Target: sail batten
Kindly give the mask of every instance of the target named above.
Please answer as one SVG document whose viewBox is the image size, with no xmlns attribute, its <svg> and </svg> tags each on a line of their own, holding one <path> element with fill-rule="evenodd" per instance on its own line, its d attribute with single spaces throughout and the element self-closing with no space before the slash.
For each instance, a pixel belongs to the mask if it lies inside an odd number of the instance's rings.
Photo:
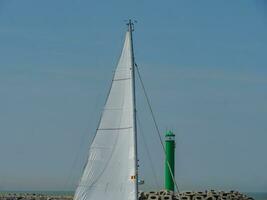
<svg viewBox="0 0 267 200">
<path fill-rule="evenodd" d="M 115 130 L 120 130 L 127 129 L 131 129 L 134 127 L 120 127 L 116 128 L 102 128 L 97 130 L 112 130 L 110 131 Z"/>
<path fill-rule="evenodd" d="M 86 165 L 81 179 L 75 193 L 74 200 L 102 200 L 106 199 L 113 200 L 137 200 L 136 160 L 135 127 L 134 89 L 133 72 L 132 73 L 133 63 L 133 57 L 131 35 L 131 29 L 126 34 L 123 49 L 117 66 L 114 75 L 112 83 L 106 103 L 103 110 L 99 125 L 97 129 L 95 137 L 89 150 L 89 154 L 88 161 Z"/>
</svg>

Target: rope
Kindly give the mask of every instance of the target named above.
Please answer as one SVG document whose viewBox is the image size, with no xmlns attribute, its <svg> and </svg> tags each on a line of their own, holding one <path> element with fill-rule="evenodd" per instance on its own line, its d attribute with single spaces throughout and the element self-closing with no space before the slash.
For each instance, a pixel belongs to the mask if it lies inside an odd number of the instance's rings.
<svg viewBox="0 0 267 200">
<path fill-rule="evenodd" d="M 157 176 L 155 170 L 152 160 L 152 158 L 149 151 L 148 146 L 146 142 L 146 140 L 142 130 L 140 121 L 138 115 L 136 115 L 138 124 L 139 132 L 140 133 L 142 137 L 142 141 L 144 142 L 145 149 L 147 153 L 151 167 L 152 173 L 154 177 L 156 184 L 156 186 L 159 188 L 160 187 Z"/>
<path fill-rule="evenodd" d="M 137 72 L 141 85 L 141 86 L 143 90 L 146 100 L 147 103 L 153 120 L 155 127 L 157 131 L 158 136 L 163 150 L 166 157 L 166 150 L 164 146 L 164 144 L 162 140 L 158 124 L 157 123 L 155 116 L 153 112 L 152 107 L 150 101 L 148 97 L 148 95 L 144 86 L 144 84 L 140 74 L 139 69 L 137 65 L 138 64 L 135 64 L 136 70 L 137 68 Z M 172 171 L 168 160 L 166 160 L 167 164 L 168 167 L 172 178 L 172 180 L 175 184 L 176 189 L 179 195 L 179 192 L 180 194 L 179 189 L 177 183 L 175 179 Z"/>
<path fill-rule="evenodd" d="M 86 143 L 84 142 L 88 140 L 86 138 L 88 134 L 88 130 L 87 130 L 82 133 L 82 136 L 79 142 L 78 148 L 75 154 L 75 156 L 70 169 L 66 177 L 65 184 L 64 182 L 63 189 L 69 189 L 66 187 L 70 187 L 71 185 L 74 181 L 74 170 L 78 163 L 79 159 L 81 159 L 80 155 L 82 155 L 81 153 L 83 150 L 85 144 Z M 99 107 L 99 104 L 100 94 L 98 94 L 96 102 L 95 101 L 94 106 L 92 112 L 95 115 L 91 115 L 91 119 L 92 119 L 92 116 L 96 116 L 97 115 L 97 111 Z M 83 169 L 83 171 L 86 166 L 86 164 L 84 164 Z M 80 185 L 78 184 L 80 183 L 75 183 L 75 187 L 76 185 L 76 184 Z M 93 121 L 92 120 L 88 120 L 91 121 Z M 88 129 L 88 128 L 89 127 L 85 128 Z M 78 180 L 77 182 L 79 182 Z M 87 157 L 88 159 L 88 156 Z"/>
</svg>

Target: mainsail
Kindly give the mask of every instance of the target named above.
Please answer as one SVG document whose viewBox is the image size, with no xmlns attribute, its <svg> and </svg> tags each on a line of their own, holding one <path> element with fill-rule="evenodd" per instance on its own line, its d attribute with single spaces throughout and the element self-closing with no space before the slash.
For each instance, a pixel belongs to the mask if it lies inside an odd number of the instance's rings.
<svg viewBox="0 0 267 200">
<path fill-rule="evenodd" d="M 128 27 L 122 52 L 113 78 L 111 87 L 100 121 L 95 137 L 90 147 L 88 161 L 86 165 L 81 179 L 75 193 L 74 200 L 106 200 L 137 200 L 137 173 L 136 154 L 135 109 L 134 72 L 134 63 L 132 41 L 132 23 L 129 21 Z"/>
</svg>

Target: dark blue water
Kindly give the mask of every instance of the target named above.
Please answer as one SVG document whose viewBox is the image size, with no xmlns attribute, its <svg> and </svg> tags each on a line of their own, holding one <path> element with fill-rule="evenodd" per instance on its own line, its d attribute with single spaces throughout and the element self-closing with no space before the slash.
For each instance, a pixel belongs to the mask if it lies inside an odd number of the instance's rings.
<svg viewBox="0 0 267 200">
<path fill-rule="evenodd" d="M 0 191 L 0 193 L 6 193 L 15 194 L 13 193 L 20 194 L 27 194 L 25 193 L 33 194 L 37 194 L 52 195 L 74 195 L 74 191 Z"/>
<path fill-rule="evenodd" d="M 265 192 L 259 192 L 255 193 L 245 193 L 249 196 L 252 197 L 256 200 L 267 200 L 267 193 Z"/>
</svg>

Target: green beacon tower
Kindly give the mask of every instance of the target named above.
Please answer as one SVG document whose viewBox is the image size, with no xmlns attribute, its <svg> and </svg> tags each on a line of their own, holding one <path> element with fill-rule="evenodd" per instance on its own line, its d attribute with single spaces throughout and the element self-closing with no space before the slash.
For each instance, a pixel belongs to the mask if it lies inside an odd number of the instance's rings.
<svg viewBox="0 0 267 200">
<path fill-rule="evenodd" d="M 165 189 L 169 191 L 174 191 L 174 181 L 175 175 L 174 177 L 175 171 L 175 134 L 171 131 L 166 131 L 165 136 L 165 149 L 166 153 L 165 158 Z"/>
</svg>

